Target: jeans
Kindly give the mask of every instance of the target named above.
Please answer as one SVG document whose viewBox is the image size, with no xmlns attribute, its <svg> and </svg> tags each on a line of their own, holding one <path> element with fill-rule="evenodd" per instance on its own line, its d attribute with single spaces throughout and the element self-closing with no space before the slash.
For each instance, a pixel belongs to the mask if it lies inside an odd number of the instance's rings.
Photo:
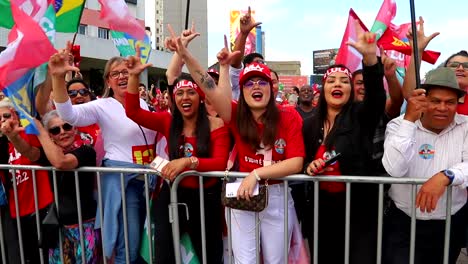
<svg viewBox="0 0 468 264">
<path fill-rule="evenodd" d="M 129 182 L 126 191 L 127 224 L 128 230 L 129 253 L 130 263 L 137 263 L 139 252 L 141 236 L 143 229 L 146 211 L 144 193 L 144 181 L 134 179 Z M 126 264 L 126 256 L 123 213 L 123 205 L 119 212 L 119 225 L 116 245 L 115 246 L 115 264 Z"/>
</svg>

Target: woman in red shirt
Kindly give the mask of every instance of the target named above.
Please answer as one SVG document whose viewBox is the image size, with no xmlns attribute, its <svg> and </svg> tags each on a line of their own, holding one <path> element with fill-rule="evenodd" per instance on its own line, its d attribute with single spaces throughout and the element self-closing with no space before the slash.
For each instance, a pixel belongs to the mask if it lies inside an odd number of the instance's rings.
<svg viewBox="0 0 468 264">
<path fill-rule="evenodd" d="M 195 82 L 189 77 L 179 78 L 175 80 L 172 92 L 173 106 L 172 115 L 168 112 L 150 112 L 140 108 L 138 96 L 138 85 L 139 75 L 146 65 L 141 65 L 138 57 L 129 59 L 128 67 L 130 74 L 125 105 L 127 116 L 141 126 L 161 132 L 168 140 L 170 161 L 162 170 L 161 176 L 172 181 L 184 170 L 213 171 L 221 171 L 225 169 L 230 147 L 230 141 L 227 128 L 220 118 L 208 116 L 204 103 L 204 94 Z M 208 178 L 204 181 L 205 219 L 206 231 L 207 259 L 208 263 L 220 263 L 223 255 L 222 230 L 222 214 L 220 192 L 220 182 L 218 178 Z M 200 224 L 199 192 L 198 177 L 188 177 L 181 181 L 178 190 L 178 198 L 180 203 L 186 203 L 189 211 L 190 221 L 185 222 L 186 216 L 181 209 L 181 231 L 189 233 L 196 252 L 199 258 L 202 257 Z M 172 245 L 172 238 L 169 232 L 165 240 L 167 245 Z M 156 254 L 172 254 L 173 250 L 169 252 L 159 252 Z"/>
<path fill-rule="evenodd" d="M 241 182 L 237 195 L 240 199 L 250 199 L 257 184 L 269 179 L 280 178 L 299 172 L 302 168 L 304 152 L 301 127 L 303 123 L 295 110 L 280 109 L 276 106 L 270 69 L 265 65 L 254 63 L 250 64 L 241 72 L 239 83 L 242 90 L 238 103 L 232 102 L 231 86 L 229 82 L 229 65 L 238 53 L 230 54 L 227 47 L 227 40 L 224 48 L 218 55 L 220 66 L 220 79 L 217 87 L 209 75 L 182 44 L 178 37 L 171 40 L 176 43 L 176 52 L 184 61 L 191 74 L 210 100 L 219 116 L 227 123 L 234 136 L 239 164 L 240 171 L 250 173 Z M 289 246 L 289 239 L 284 241 L 284 220 L 286 216 L 290 219 L 295 216 L 294 205 L 291 197 L 288 192 L 288 210 L 284 211 L 284 185 L 281 181 L 269 180 L 269 192 L 268 205 L 260 214 L 260 233 L 262 255 L 265 263 L 281 263 L 284 259 L 284 245 Z M 254 212 L 236 210 L 232 210 L 233 219 L 230 227 L 232 232 L 232 248 L 237 263 L 255 263 L 256 251 L 255 233 L 256 221 Z M 271 151 L 271 165 L 264 166 L 265 158 Z M 288 221 L 289 236 L 292 231 L 292 221 Z"/>
</svg>

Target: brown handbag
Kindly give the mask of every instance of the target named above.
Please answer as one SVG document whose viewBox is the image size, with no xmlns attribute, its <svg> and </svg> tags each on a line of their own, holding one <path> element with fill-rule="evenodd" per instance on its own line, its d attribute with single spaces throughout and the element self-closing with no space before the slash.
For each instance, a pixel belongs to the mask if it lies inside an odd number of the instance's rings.
<svg viewBox="0 0 468 264">
<path fill-rule="evenodd" d="M 264 210 L 268 205 L 268 180 L 265 180 L 265 183 L 259 186 L 259 194 L 251 197 L 249 201 L 245 199 L 237 199 L 236 197 L 228 198 L 226 196 L 226 185 L 228 182 L 229 171 L 232 167 L 234 163 L 237 153 L 236 145 L 234 147 L 229 158 L 222 187 L 221 197 L 223 206 L 233 209 L 242 210 L 247 211 L 260 212 Z M 271 149 L 264 152 L 264 166 L 267 166 L 271 164 Z"/>
</svg>

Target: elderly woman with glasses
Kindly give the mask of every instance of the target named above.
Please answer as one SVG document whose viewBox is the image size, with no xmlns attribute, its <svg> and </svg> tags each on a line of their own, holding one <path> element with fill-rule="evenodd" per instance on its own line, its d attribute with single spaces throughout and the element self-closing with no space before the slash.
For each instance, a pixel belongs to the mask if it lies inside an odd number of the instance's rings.
<svg viewBox="0 0 468 264">
<path fill-rule="evenodd" d="M 63 50 L 49 58 L 49 69 L 52 76 L 53 95 L 57 110 L 63 120 L 75 126 L 88 126 L 96 123 L 100 126 L 104 142 L 105 155 L 102 166 L 111 167 L 142 167 L 152 162 L 154 152 L 156 132 L 141 127 L 126 116 L 125 111 L 125 99 L 129 74 L 124 57 L 113 57 L 107 63 L 104 70 L 104 82 L 107 87 L 102 99 L 78 105 L 72 105 L 63 80 L 65 75 L 68 71 L 77 71 L 77 68 L 66 63 L 69 50 Z M 115 251 L 115 263 L 126 263 L 126 250 L 124 232 L 124 221 L 119 173 L 108 173 L 101 178 L 104 218 L 99 220 L 99 214 L 96 220 L 96 226 L 101 228 L 101 221 L 105 225 L 103 239 L 105 256 L 110 259 Z M 124 176 L 127 211 L 128 245 L 130 264 L 138 261 L 140 238 L 144 216 L 144 182 L 138 174 L 128 174 Z M 139 100 L 142 108 L 148 110 L 147 105 L 143 100 Z"/>
<path fill-rule="evenodd" d="M 63 238 L 64 259 L 65 263 L 75 263 L 81 261 L 80 235 L 78 223 L 78 209 L 76 192 L 79 192 L 80 196 L 81 216 L 83 223 L 83 228 L 85 249 L 86 263 L 96 263 L 99 259 L 100 239 L 99 232 L 94 227 L 95 223 L 96 203 L 93 196 L 93 191 L 95 178 L 95 174 L 91 172 L 78 172 L 79 185 L 75 186 L 74 172 L 70 171 L 57 171 L 58 204 L 59 215 L 62 226 Z M 83 166 L 95 166 L 96 153 L 91 145 L 80 144 L 74 139 L 77 131 L 72 125 L 64 121 L 59 116 L 55 110 L 46 114 L 42 119 L 43 124 L 36 122 L 39 132 L 38 138 L 42 146 L 43 151 L 51 165 L 61 170 L 71 170 Z M 57 245 L 53 248 L 49 249 L 49 263 L 60 263 L 60 253 L 59 246 Z"/>
</svg>

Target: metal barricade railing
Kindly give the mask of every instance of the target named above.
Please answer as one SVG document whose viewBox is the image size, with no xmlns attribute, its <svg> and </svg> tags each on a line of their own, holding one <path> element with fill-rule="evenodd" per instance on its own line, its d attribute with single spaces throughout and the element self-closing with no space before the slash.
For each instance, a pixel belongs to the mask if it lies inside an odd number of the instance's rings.
<svg viewBox="0 0 468 264">
<path fill-rule="evenodd" d="M 314 188 L 314 198 L 313 241 L 312 256 L 314 264 L 318 264 L 318 230 L 319 224 L 318 220 L 319 212 L 319 182 L 343 182 L 346 186 L 345 238 L 345 258 L 344 262 L 349 264 L 350 246 L 350 231 L 351 199 L 352 183 L 365 183 L 378 184 L 378 204 L 377 227 L 376 263 L 380 264 L 382 260 L 383 225 L 384 203 L 384 184 L 403 184 L 412 185 L 411 194 L 412 201 L 416 201 L 417 186 L 425 183 L 428 179 L 414 178 L 400 178 L 368 176 L 337 176 L 335 177 L 323 176 L 292 175 L 285 178 L 277 179 L 284 181 L 284 206 L 285 212 L 288 212 L 288 181 L 309 181 L 313 182 Z M 225 172 L 218 171 L 208 172 L 204 172 L 188 171 L 181 174 L 174 180 L 171 189 L 170 220 L 172 224 L 174 249 L 177 264 L 181 264 L 180 243 L 179 216 L 178 211 L 178 200 L 177 193 L 179 184 L 185 177 L 192 176 L 199 176 L 200 204 L 200 213 L 202 226 L 201 230 L 203 240 L 205 234 L 204 221 L 205 215 L 203 203 L 203 177 L 225 178 Z M 445 230 L 443 263 L 448 264 L 449 256 L 450 230 L 452 195 L 452 186 L 448 186 L 447 191 L 447 204 Z M 414 202 L 412 208 L 411 222 L 410 245 L 409 263 L 413 264 L 415 257 L 416 223 L 416 207 Z M 228 245 L 229 263 L 233 263 L 232 255 L 231 209 L 227 207 L 226 220 L 228 228 Z M 288 240 L 288 213 L 285 213 L 284 226 L 284 242 Z M 229 178 L 243 178 L 247 176 L 247 173 L 229 172 Z M 202 258 L 202 263 L 206 263 L 206 241 L 202 241 L 203 245 Z M 289 246 L 285 242 L 284 249 L 284 263 L 288 263 L 288 252 Z M 256 225 L 256 245 L 259 245 L 259 234 L 258 225 Z M 260 263 L 260 251 L 257 247 L 257 263 Z M 258 218 L 257 212 L 255 221 L 257 222 Z"/>
<path fill-rule="evenodd" d="M 411 178 L 372 177 L 360 176 L 339 176 L 335 177 L 323 176 L 312 177 L 304 175 L 293 175 L 278 180 L 284 180 L 284 211 L 288 212 L 288 181 L 313 181 L 314 199 L 313 240 L 318 242 L 319 188 L 319 182 L 342 182 L 346 183 L 345 242 L 345 263 L 349 263 L 350 244 L 350 218 L 351 210 L 350 203 L 351 199 L 352 183 L 371 183 L 379 185 L 378 202 L 378 223 L 376 253 L 377 257 L 376 263 L 381 264 L 382 251 L 384 196 L 384 184 L 407 184 L 412 185 L 411 194 L 412 200 L 415 201 L 417 186 L 422 184 L 428 179 Z M 124 228 L 126 260 L 129 264 L 129 247 L 126 211 L 126 205 L 124 181 L 125 174 L 134 173 L 144 175 L 146 204 L 146 214 L 151 224 L 150 205 L 149 174 L 157 174 L 154 170 L 148 169 L 124 168 L 92 167 L 83 167 L 74 170 L 79 227 L 80 243 L 81 251 L 85 252 L 84 238 L 79 186 L 79 172 L 95 172 L 97 177 L 96 183 L 98 193 L 97 198 L 98 214 L 101 219 L 101 235 L 104 264 L 107 260 L 104 255 L 104 247 L 105 243 L 103 234 L 106 227 L 103 223 L 104 214 L 103 209 L 102 186 L 101 177 L 105 177 L 104 173 L 120 173 L 120 186 L 122 193 L 122 204 Z M 209 177 L 224 178 L 224 172 L 203 172 L 189 171 L 181 174 L 173 182 L 170 195 L 171 201 L 169 205 L 169 220 L 172 224 L 174 251 L 177 263 L 181 262 L 180 247 L 180 236 L 177 191 L 180 181 L 188 176 L 199 176 L 200 194 L 200 211 L 202 252 L 201 261 L 205 264 L 207 260 L 206 241 L 206 233 L 204 203 L 203 177 Z M 54 194 L 54 200 L 58 203 L 59 189 L 57 193 L 57 169 L 50 167 L 11 165 L 0 165 L 0 170 L 10 170 L 16 176 L 16 170 L 33 170 L 33 193 L 35 201 L 35 217 L 38 234 L 37 240 L 41 238 L 40 223 L 36 177 L 36 171 L 50 171 L 52 174 Z M 450 234 L 451 208 L 452 201 L 451 196 L 452 188 L 450 185 L 447 190 L 447 204 L 444 245 L 444 264 L 448 263 Z M 416 208 L 413 202 L 411 221 L 410 248 L 409 263 L 414 263 L 416 232 Z M 231 209 L 226 211 L 226 219 L 228 227 L 228 239 L 229 263 L 232 263 L 232 254 Z M 16 223 L 19 242 L 20 262 L 25 264 L 20 217 L 16 217 Z M 285 212 L 284 229 L 284 254 L 285 258 L 284 263 L 288 263 L 288 252 L 289 246 L 286 242 L 288 238 L 288 213 Z M 5 234 L 0 220 L 0 245 L 3 263 L 6 263 L 5 254 Z M 12 185 L 15 205 L 20 205 L 18 198 L 17 181 L 16 177 L 12 177 Z M 318 263 L 318 243 L 313 243 L 312 253 L 313 263 Z M 231 172 L 228 177 L 235 178 L 247 177 L 248 173 Z M 149 239 L 149 256 L 152 260 L 154 255 L 152 241 Z M 260 244 L 260 230 L 256 223 L 256 245 Z M 62 236 L 60 232 L 60 255 L 63 262 Z M 149 225 L 147 232 L 148 238 L 152 237 L 152 229 Z M 260 252 L 257 248 L 257 263 L 260 263 Z M 19 216 L 19 206 L 16 206 L 16 215 Z M 256 213 L 256 222 L 258 221 L 258 213 Z M 82 258 L 83 263 L 85 257 L 83 253 Z"/>
<path fill-rule="evenodd" d="M 98 193 L 97 197 L 98 213 L 101 220 L 101 238 L 103 263 L 108 263 L 104 253 L 104 247 L 105 243 L 104 239 L 104 218 L 102 192 L 101 177 L 105 177 L 104 173 L 119 173 L 120 177 L 122 197 L 122 204 L 124 229 L 126 262 L 130 264 L 129 255 L 128 226 L 126 207 L 125 190 L 124 180 L 125 174 L 139 174 L 144 175 L 145 189 L 146 215 L 148 223 L 151 223 L 150 203 L 149 199 L 150 195 L 148 174 L 158 174 L 154 170 L 148 169 L 124 168 L 92 167 L 81 167 L 73 171 L 75 183 L 76 193 L 80 242 L 81 252 L 86 253 L 83 227 L 81 199 L 79 185 L 79 172 L 96 172 L 96 185 Z M 16 214 L 16 223 L 18 235 L 19 251 L 20 264 L 25 263 L 23 244 L 23 237 L 21 225 L 20 213 L 19 209 L 21 205 L 18 196 L 16 173 L 19 170 L 31 170 L 32 174 L 36 229 L 38 236 L 38 242 L 41 238 L 41 221 L 39 212 L 37 182 L 36 181 L 36 171 L 49 171 L 52 175 L 52 184 L 55 203 L 59 214 L 59 193 L 56 173 L 58 170 L 52 167 L 45 167 L 30 165 L 12 165 L 0 164 L 0 170 L 9 170 L 12 174 L 12 185 Z M 6 247 L 4 231 L 0 220 L 0 245 L 2 256 L 2 263 L 7 263 L 5 246 Z M 61 231 L 59 231 L 59 243 L 60 257 L 63 264 L 63 250 L 62 245 L 63 239 Z M 150 238 L 148 251 L 149 259 L 153 259 L 154 255 L 152 241 Z M 147 229 L 148 238 L 152 237 L 152 230 L 150 225 Z M 41 264 L 43 264 L 43 250 L 39 249 Z M 86 255 L 82 254 L 81 262 L 86 263 Z"/>
</svg>

